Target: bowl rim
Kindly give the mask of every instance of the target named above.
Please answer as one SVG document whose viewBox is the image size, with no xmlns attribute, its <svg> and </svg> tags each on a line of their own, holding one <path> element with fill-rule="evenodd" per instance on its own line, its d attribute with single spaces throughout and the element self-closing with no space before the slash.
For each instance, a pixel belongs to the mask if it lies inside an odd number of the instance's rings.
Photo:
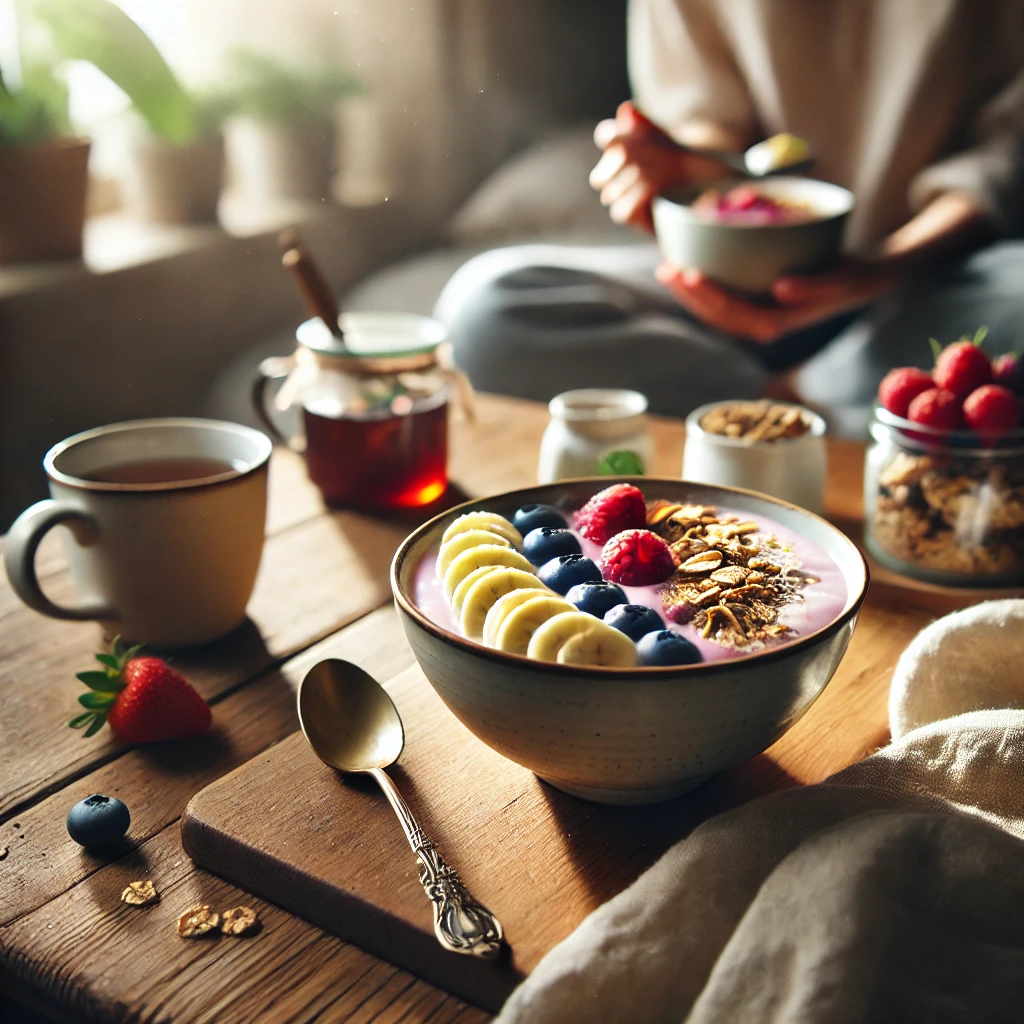
<svg viewBox="0 0 1024 1024">
<path fill-rule="evenodd" d="M 753 231 L 761 230 L 778 231 L 800 231 L 817 224 L 833 223 L 849 217 L 855 207 L 855 194 L 843 186 L 817 178 L 808 178 L 795 175 L 772 175 L 764 180 L 792 182 L 813 182 L 815 186 L 821 186 L 834 191 L 845 201 L 845 208 L 798 223 L 752 224 L 707 219 L 693 213 L 692 201 L 682 202 L 663 193 L 656 195 L 652 201 L 654 207 L 662 205 L 677 211 L 687 224 L 714 229 Z M 742 184 L 752 184 L 751 179 L 739 178 L 726 178 L 695 192 L 694 198 L 707 188 L 727 188 Z M 755 186 L 760 179 L 752 179 Z"/>
<path fill-rule="evenodd" d="M 865 600 L 870 582 L 869 564 L 858 545 L 828 520 L 798 505 L 748 489 L 719 485 L 700 484 L 678 478 L 642 476 L 592 476 L 566 479 L 497 493 L 463 502 L 433 517 L 418 527 L 403 540 L 393 558 L 390 571 L 391 588 L 396 605 L 421 628 L 443 643 L 500 664 L 551 673 L 570 678 L 619 682 L 625 679 L 678 681 L 680 674 L 703 678 L 753 664 L 784 659 L 828 638 L 857 616 Z M 564 665 L 499 651 L 449 631 L 430 620 L 406 593 L 400 583 L 402 567 L 412 548 L 442 521 L 475 510 L 496 500 L 511 499 L 523 504 L 536 497 L 536 492 L 594 482 L 600 490 L 615 483 L 676 485 L 686 483 L 755 499 L 791 510 L 823 524 L 849 545 L 863 570 L 863 584 L 844 611 L 830 622 L 816 630 L 789 643 L 738 657 L 683 666 L 633 666 L 629 667 Z"/>
</svg>

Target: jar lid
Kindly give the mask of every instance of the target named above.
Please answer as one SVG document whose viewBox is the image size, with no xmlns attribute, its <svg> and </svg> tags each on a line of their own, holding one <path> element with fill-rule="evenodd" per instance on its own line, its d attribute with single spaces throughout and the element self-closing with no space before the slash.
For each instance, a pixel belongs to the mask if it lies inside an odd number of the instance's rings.
<svg viewBox="0 0 1024 1024">
<path fill-rule="evenodd" d="M 413 314 L 366 312 L 344 312 L 339 319 L 344 336 L 343 341 L 335 337 L 319 317 L 303 322 L 296 330 L 296 338 L 299 344 L 321 355 L 362 360 L 383 360 L 432 355 L 437 347 L 447 339 L 446 329 L 438 320 Z"/>
</svg>

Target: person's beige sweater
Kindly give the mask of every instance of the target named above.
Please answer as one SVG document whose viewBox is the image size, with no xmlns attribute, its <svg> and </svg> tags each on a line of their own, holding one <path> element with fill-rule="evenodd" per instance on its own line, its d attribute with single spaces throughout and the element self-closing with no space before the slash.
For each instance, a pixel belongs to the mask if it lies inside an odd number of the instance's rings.
<svg viewBox="0 0 1024 1024">
<path fill-rule="evenodd" d="M 683 137 L 687 121 L 712 121 L 736 132 L 749 142 L 784 130 L 809 140 L 817 158 L 814 175 L 850 188 L 858 198 L 847 240 L 851 246 L 869 245 L 897 227 L 937 195 L 950 191 L 970 192 L 1003 235 L 1024 231 L 1024 0 L 630 0 L 629 59 L 635 97 L 641 109 L 669 132 Z"/>
</svg>

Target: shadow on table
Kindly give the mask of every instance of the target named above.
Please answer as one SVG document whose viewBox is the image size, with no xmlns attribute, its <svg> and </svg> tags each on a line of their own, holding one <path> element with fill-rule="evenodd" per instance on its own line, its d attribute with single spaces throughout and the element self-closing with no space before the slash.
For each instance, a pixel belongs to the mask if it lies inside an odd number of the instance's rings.
<svg viewBox="0 0 1024 1024">
<path fill-rule="evenodd" d="M 579 879 L 589 892 L 593 909 L 619 893 L 672 846 L 708 818 L 763 794 L 793 787 L 798 783 L 764 753 L 727 772 L 717 775 L 689 793 L 668 801 L 647 806 L 625 807 L 595 804 L 565 794 L 544 782 L 540 783 L 543 795 L 561 826 L 565 852 L 575 867 Z"/>
</svg>

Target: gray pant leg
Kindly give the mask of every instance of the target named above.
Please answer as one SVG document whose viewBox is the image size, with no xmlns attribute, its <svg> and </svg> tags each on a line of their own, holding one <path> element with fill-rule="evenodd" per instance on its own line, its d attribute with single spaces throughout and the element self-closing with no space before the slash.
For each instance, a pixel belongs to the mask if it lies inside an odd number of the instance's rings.
<svg viewBox="0 0 1024 1024">
<path fill-rule="evenodd" d="M 796 372 L 794 386 L 804 401 L 822 409 L 836 430 L 848 436 L 865 436 L 879 382 L 890 368 L 907 365 L 931 369 L 934 362 L 928 339 L 934 337 L 944 345 L 961 337 L 972 336 L 981 324 L 990 328 L 984 351 L 993 356 L 1024 348 L 1024 241 L 1007 241 L 981 250 L 933 281 L 915 286 L 881 301 Z"/>
<path fill-rule="evenodd" d="M 581 387 L 629 387 L 647 394 L 652 412 L 681 417 L 700 404 L 725 398 L 761 396 L 770 375 L 744 349 L 686 319 L 676 301 L 653 279 L 658 257 L 656 246 L 571 247 L 532 245 L 491 251 L 469 261 L 453 277 L 438 300 L 436 316 L 448 326 L 458 362 L 478 388 L 545 402 L 559 392 Z"/>
</svg>

